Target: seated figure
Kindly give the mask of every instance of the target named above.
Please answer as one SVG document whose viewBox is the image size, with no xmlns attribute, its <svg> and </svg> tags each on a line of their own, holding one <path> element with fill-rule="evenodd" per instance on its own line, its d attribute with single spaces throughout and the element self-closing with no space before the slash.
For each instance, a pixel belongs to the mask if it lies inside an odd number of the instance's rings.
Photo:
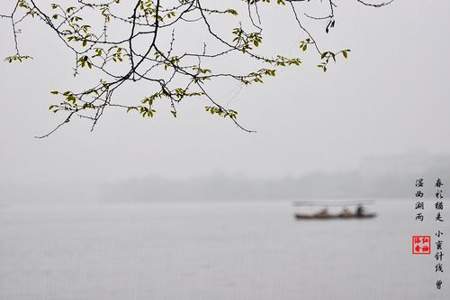
<svg viewBox="0 0 450 300">
<path fill-rule="evenodd" d="M 359 204 L 356 209 L 356 213 L 355 211 L 357 217 L 365 216 L 363 215 L 365 214 L 364 207 L 360 204 Z"/>
</svg>

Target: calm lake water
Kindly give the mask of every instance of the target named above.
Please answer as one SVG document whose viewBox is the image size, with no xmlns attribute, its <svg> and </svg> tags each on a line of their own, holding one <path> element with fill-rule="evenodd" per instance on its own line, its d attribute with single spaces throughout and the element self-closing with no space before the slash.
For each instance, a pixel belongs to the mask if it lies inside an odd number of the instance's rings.
<svg viewBox="0 0 450 300">
<path fill-rule="evenodd" d="M 299 222 L 293 219 L 294 209 L 290 202 L 268 203 L 181 203 L 66 205 L 20 205 L 0 206 L 0 300 L 81 299 L 109 300 L 140 299 L 190 299 L 194 300 L 267 299 L 450 299 L 450 218 L 440 229 L 445 232 L 444 257 L 443 289 L 439 291 L 434 286 L 439 277 L 435 271 L 435 260 L 433 256 L 412 256 L 411 251 L 411 234 L 432 234 L 439 228 L 433 218 L 434 208 L 431 201 L 427 208 L 424 222 L 420 224 L 414 220 L 413 200 L 379 201 L 369 209 L 380 214 L 374 220 L 320 221 Z"/>
</svg>

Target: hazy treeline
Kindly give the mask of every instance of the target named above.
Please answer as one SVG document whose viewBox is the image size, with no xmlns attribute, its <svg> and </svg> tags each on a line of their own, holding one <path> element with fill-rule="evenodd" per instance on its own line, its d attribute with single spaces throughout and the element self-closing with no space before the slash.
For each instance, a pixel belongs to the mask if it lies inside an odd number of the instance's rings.
<svg viewBox="0 0 450 300">
<path fill-rule="evenodd" d="M 415 189 L 415 180 L 420 177 L 425 178 L 425 188 L 426 196 L 432 196 L 434 182 L 438 176 L 450 185 L 450 156 L 392 156 L 390 157 L 370 158 L 362 161 L 359 170 L 331 173 L 318 172 L 296 177 L 288 177 L 273 179 L 255 179 L 240 175 L 230 175 L 218 174 L 181 180 L 162 179 L 155 176 L 107 185 L 102 195 L 105 200 L 126 200 L 145 201 L 168 200 L 236 200 L 300 199 L 323 198 L 396 198 L 413 197 Z"/>
<path fill-rule="evenodd" d="M 243 175 L 215 174 L 199 177 L 194 177 L 183 179 L 166 179 L 156 176 L 150 176 L 142 178 L 108 183 L 86 182 L 54 183 L 34 183 L 4 184 L 0 185 L 0 202 L 33 202 L 37 203 L 45 201 L 65 202 L 70 201 L 109 201 L 113 202 L 130 201 L 144 202 L 157 201 L 208 201 L 223 200 L 227 201 L 254 200 L 307 199 L 359 198 L 368 199 L 393 198 L 408 198 L 413 196 L 416 189 L 414 185 L 417 178 L 422 176 L 425 180 L 425 196 L 433 197 L 434 182 L 438 176 L 450 187 L 450 156 L 439 156 L 419 155 L 417 156 L 401 156 L 379 157 L 364 159 L 357 170 L 329 173 L 321 172 L 309 173 L 302 176 L 264 179 L 249 178 Z"/>
</svg>

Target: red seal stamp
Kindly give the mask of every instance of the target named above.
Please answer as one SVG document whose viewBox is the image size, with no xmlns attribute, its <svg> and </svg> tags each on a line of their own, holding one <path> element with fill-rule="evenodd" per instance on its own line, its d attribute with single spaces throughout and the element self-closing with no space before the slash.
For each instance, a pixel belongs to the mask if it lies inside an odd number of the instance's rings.
<svg viewBox="0 0 450 300">
<path fill-rule="evenodd" d="M 412 254 L 419 255 L 426 255 L 431 253 L 431 236 L 414 235 L 413 237 L 412 235 Z"/>
</svg>

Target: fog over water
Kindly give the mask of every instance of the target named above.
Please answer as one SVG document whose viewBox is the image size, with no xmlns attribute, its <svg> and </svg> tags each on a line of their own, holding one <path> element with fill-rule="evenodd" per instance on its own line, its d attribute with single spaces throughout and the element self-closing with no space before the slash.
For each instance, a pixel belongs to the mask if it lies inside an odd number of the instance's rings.
<svg viewBox="0 0 450 300">
<path fill-rule="evenodd" d="M 437 178 L 450 179 L 450 157 L 446 155 L 430 155 L 423 152 L 409 155 L 398 155 L 368 158 L 361 161 L 358 168 L 349 171 L 331 172 L 312 172 L 301 175 L 297 175 L 263 178 L 253 177 L 240 173 L 213 172 L 206 175 L 200 175 L 184 178 L 171 178 L 155 174 L 121 180 L 79 183 L 70 181 L 57 184 L 22 183 L 13 185 L 4 183 L 0 184 L 3 197 L 0 202 L 5 204 L 22 203 L 64 203 L 71 202 L 75 203 L 157 202 L 236 201 L 266 201 L 324 199 L 357 199 L 366 200 L 398 198 L 412 198 L 415 192 L 415 180 L 420 177 L 425 178 L 425 195 L 431 197 L 434 193 L 434 182 Z"/>
</svg>

